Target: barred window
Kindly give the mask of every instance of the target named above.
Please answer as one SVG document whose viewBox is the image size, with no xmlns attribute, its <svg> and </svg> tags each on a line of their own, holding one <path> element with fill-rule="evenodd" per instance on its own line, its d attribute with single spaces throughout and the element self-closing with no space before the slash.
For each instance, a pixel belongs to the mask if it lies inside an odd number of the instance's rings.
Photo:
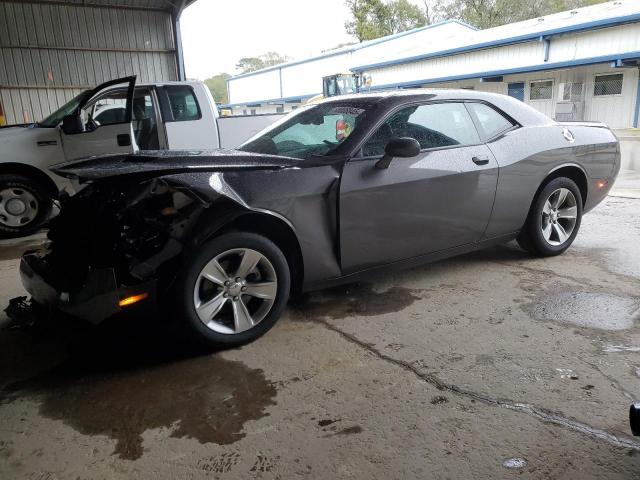
<svg viewBox="0 0 640 480">
<path fill-rule="evenodd" d="M 569 82 L 564 84 L 563 89 L 562 101 L 576 101 L 581 99 L 583 90 L 583 83 Z"/>
<path fill-rule="evenodd" d="M 530 83 L 530 100 L 548 100 L 552 99 L 553 89 L 553 80 L 546 80 L 544 81 L 534 81 Z"/>
<path fill-rule="evenodd" d="M 594 92 L 594 96 L 617 95 L 623 94 L 622 93 L 623 74 L 611 74 L 607 75 L 598 75 L 595 77 Z"/>
</svg>

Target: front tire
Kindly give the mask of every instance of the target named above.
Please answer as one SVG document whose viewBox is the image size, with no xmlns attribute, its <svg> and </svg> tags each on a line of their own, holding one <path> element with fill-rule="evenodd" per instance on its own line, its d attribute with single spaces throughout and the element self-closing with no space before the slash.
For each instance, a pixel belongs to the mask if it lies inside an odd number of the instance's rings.
<svg viewBox="0 0 640 480">
<path fill-rule="evenodd" d="M 50 215 L 53 200 L 43 184 L 27 176 L 15 174 L 2 174 L 0 178 L 0 238 L 15 238 L 27 236 L 37 231 Z"/>
<path fill-rule="evenodd" d="M 534 201 L 523 229 L 517 238 L 519 245 L 530 253 L 537 256 L 553 256 L 561 254 L 568 249 L 577 236 L 581 222 L 583 210 L 581 193 L 574 181 L 565 177 L 558 177 L 548 182 L 539 193 Z"/>
<path fill-rule="evenodd" d="M 273 242 L 260 235 L 244 232 L 232 232 L 213 239 L 201 247 L 198 252 L 187 261 L 187 266 L 178 279 L 177 288 L 179 322 L 183 323 L 192 336 L 211 347 L 226 347 L 237 346 L 251 342 L 271 329 L 282 313 L 289 298 L 290 286 L 290 271 L 285 256 Z"/>
</svg>

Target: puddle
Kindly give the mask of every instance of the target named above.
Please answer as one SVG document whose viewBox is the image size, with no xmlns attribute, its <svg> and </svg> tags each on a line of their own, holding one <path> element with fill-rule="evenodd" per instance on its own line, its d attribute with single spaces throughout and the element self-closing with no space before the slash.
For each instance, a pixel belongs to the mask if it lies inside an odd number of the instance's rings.
<svg viewBox="0 0 640 480">
<path fill-rule="evenodd" d="M 527 466 L 527 462 L 525 459 L 521 458 L 509 458 L 511 459 L 506 459 L 503 463 L 503 467 L 507 468 L 508 469 L 521 469 Z"/>
<path fill-rule="evenodd" d="M 302 319 L 312 317 L 329 317 L 333 319 L 342 319 L 354 316 L 374 316 L 397 312 L 401 311 L 420 299 L 419 290 L 396 286 L 380 292 L 374 290 L 372 284 L 353 284 L 345 286 L 338 287 L 307 295 L 295 304 L 290 305 L 290 311 L 296 317 Z"/>
<path fill-rule="evenodd" d="M 262 370 L 248 368 L 244 364 L 208 355 L 156 366 L 108 373 L 88 373 L 81 371 L 81 362 L 74 362 L 72 367 L 55 369 L 35 379 L 15 384 L 0 394 L 0 403 L 9 403 L 23 397 L 40 401 L 40 414 L 49 419 L 60 420 L 85 435 L 105 435 L 116 441 L 114 453 L 124 459 L 135 460 L 143 455 L 143 432 L 163 427 L 172 429 L 171 438 L 195 438 L 201 443 L 231 444 L 244 437 L 243 426 L 248 420 L 256 420 L 266 416 L 265 408 L 275 404 L 276 388 L 265 377 Z"/>
<path fill-rule="evenodd" d="M 631 352 L 640 352 L 640 347 L 636 346 L 611 345 L 607 345 L 603 350 L 603 352 L 608 353 Z"/>
<path fill-rule="evenodd" d="M 639 306 L 637 300 L 632 298 L 600 293 L 576 292 L 566 292 L 547 297 L 533 307 L 533 314 L 536 319 L 553 321 L 570 324 L 582 327 L 606 330 L 623 330 L 633 327 Z"/>
</svg>

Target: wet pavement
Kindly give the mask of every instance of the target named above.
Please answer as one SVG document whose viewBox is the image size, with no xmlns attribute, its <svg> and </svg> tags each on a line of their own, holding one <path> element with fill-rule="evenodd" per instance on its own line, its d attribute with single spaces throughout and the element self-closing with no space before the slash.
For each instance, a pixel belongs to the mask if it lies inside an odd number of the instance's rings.
<svg viewBox="0 0 640 480">
<path fill-rule="evenodd" d="M 183 343 L 158 318 L 122 319 L 94 329 L 71 323 L 0 332 L 0 478 L 48 479 L 353 478 L 637 478 L 640 471 L 640 439 L 631 438 L 627 421 L 628 404 L 640 394 L 640 200 L 611 197 L 586 217 L 576 243 L 564 256 L 535 260 L 511 244 L 399 273 L 372 278 L 370 282 L 313 293 L 290 305 L 285 317 L 262 339 L 241 349 L 205 353 Z M 21 293 L 16 257 L 42 239 L 0 244 L 0 304 Z"/>
</svg>

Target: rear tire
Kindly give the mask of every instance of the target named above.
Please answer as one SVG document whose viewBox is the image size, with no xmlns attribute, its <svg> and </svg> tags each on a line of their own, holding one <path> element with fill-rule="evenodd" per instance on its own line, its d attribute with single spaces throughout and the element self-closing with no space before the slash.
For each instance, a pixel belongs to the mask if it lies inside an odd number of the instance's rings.
<svg viewBox="0 0 640 480">
<path fill-rule="evenodd" d="M 583 210 L 581 193 L 574 181 L 565 177 L 559 177 L 551 180 L 544 186 L 535 199 L 530 211 L 524 227 L 517 238 L 517 242 L 523 249 L 536 256 L 553 256 L 561 254 L 568 249 L 577 235 L 580 227 Z"/>
<path fill-rule="evenodd" d="M 231 347 L 246 344 L 260 337 L 273 327 L 286 306 L 290 291 L 290 271 L 285 256 L 273 242 L 261 235 L 243 232 L 235 232 L 222 235 L 201 246 L 193 256 L 185 261 L 186 266 L 179 276 L 175 286 L 178 321 L 183 324 L 191 337 L 210 347 Z"/>
<path fill-rule="evenodd" d="M 52 207 L 53 200 L 45 185 L 38 181 L 25 175 L 15 174 L 2 174 L 0 178 L 0 238 L 15 238 L 27 236 L 37 231 L 49 217 Z"/>
</svg>

